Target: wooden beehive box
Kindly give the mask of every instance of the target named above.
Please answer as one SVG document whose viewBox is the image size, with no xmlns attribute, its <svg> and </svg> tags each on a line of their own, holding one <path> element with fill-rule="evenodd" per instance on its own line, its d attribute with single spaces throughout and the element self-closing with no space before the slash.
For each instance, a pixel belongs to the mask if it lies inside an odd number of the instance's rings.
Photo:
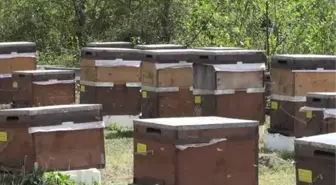
<svg viewBox="0 0 336 185">
<path fill-rule="evenodd" d="M 13 100 L 14 106 L 19 107 L 41 106 L 52 105 L 71 104 L 75 103 L 75 72 L 72 70 L 32 70 L 27 71 L 17 71 L 13 72 Z"/>
<path fill-rule="evenodd" d="M 336 180 L 335 162 L 336 140 L 336 133 L 330 133 L 332 134 L 327 134 L 308 137 L 301 138 L 295 140 L 295 153 L 296 175 L 296 185 L 305 185 L 309 184 L 320 185 L 333 185 L 336 183 L 335 178 Z"/>
<path fill-rule="evenodd" d="M 21 172 L 23 166 L 26 171 L 32 170 L 35 162 L 38 162 L 39 166 L 44 170 L 52 170 L 56 167 L 59 170 L 75 169 L 82 168 L 103 166 L 105 164 L 101 157 L 104 155 L 104 142 L 103 129 L 100 127 L 102 119 L 101 112 L 101 105 L 81 105 L 63 105 L 25 108 L 0 110 L 0 146 L 3 150 L 0 156 L 0 165 L 9 171 L 16 171 Z M 89 133 L 89 130 L 83 132 L 79 130 L 72 132 L 54 129 L 35 129 L 33 135 L 29 133 L 29 128 L 33 127 L 58 126 L 68 122 L 72 122 L 79 125 L 85 123 L 94 125 L 98 128 Z"/>
<path fill-rule="evenodd" d="M 323 113 L 324 118 L 323 123 L 323 132 L 326 133 L 332 133 L 336 132 L 336 108 L 332 108 L 334 109 L 325 109 Z"/>
<path fill-rule="evenodd" d="M 154 87 L 188 87 L 186 88 L 192 87 L 193 83 L 193 75 L 192 64 L 188 63 L 158 63 L 148 62 L 144 61 L 146 62 L 142 62 L 141 69 L 141 82 L 143 86 Z"/>
<path fill-rule="evenodd" d="M 140 68 L 141 60 L 131 60 L 127 61 L 123 60 L 87 60 L 85 59 L 81 61 L 81 81 L 98 82 L 111 82 L 116 84 L 139 83 L 140 79 Z"/>
<path fill-rule="evenodd" d="M 12 102 L 12 72 L 16 70 L 36 70 L 36 44 L 29 42 L 0 42 L 0 104 L 4 104 Z"/>
<path fill-rule="evenodd" d="M 272 61 L 271 78 L 272 82 L 271 95 L 271 121 L 270 132 L 275 132 L 298 137 L 306 134 L 299 131 L 303 129 L 295 129 L 298 128 L 305 128 L 309 119 L 306 118 L 305 114 L 299 111 L 300 108 L 306 105 L 306 97 L 308 92 L 332 92 L 336 91 L 336 56 L 312 55 L 279 55 L 272 57 Z"/>
<path fill-rule="evenodd" d="M 330 128 L 331 125 L 326 123 L 324 120 L 324 111 L 327 110 L 332 109 L 336 109 L 336 92 L 330 93 L 332 92 L 314 92 L 312 93 L 308 93 L 307 96 L 307 106 L 300 108 L 300 112 L 304 112 L 307 122 L 306 126 L 301 127 L 297 127 L 300 125 L 295 125 L 295 130 L 297 130 L 301 129 L 304 134 L 304 136 L 308 136 L 329 133 L 334 131 L 335 126 Z M 333 130 L 328 130 L 331 129 Z"/>
<path fill-rule="evenodd" d="M 109 48 L 133 48 L 134 46 L 132 42 L 92 42 L 88 44 L 87 47 L 92 47 Z"/>
<path fill-rule="evenodd" d="M 265 98 L 263 90 L 259 91 L 236 91 L 232 90 L 227 92 L 222 92 L 197 90 L 193 92 L 194 96 L 194 115 L 199 116 L 221 116 L 225 117 L 241 119 L 258 120 L 260 124 L 264 124 L 265 120 Z"/>
<path fill-rule="evenodd" d="M 272 87 L 272 94 L 287 96 L 305 96 L 309 92 L 331 92 L 336 91 L 336 56 L 318 55 L 279 55 L 277 56 L 272 56 L 272 67 L 271 71 Z"/>
<path fill-rule="evenodd" d="M 209 90 L 240 90 L 253 89 L 264 88 L 264 84 L 263 80 L 265 67 L 265 63 L 243 64 L 244 63 L 232 64 L 202 64 L 196 63 L 193 64 L 194 76 L 194 89 Z"/>
<path fill-rule="evenodd" d="M 258 121 L 241 120 L 217 117 L 194 117 L 192 118 L 170 118 L 148 119 L 134 120 L 134 184 L 148 184 L 171 185 L 181 184 L 186 185 L 204 185 L 241 184 L 258 185 Z M 244 153 L 244 158 L 239 156 Z"/>
<path fill-rule="evenodd" d="M 103 108 L 102 115 L 139 115 L 141 108 L 141 93 L 140 95 L 141 86 L 139 83 L 135 83 L 131 84 L 132 83 L 122 84 L 116 84 L 109 82 L 96 82 L 80 81 L 80 104 L 86 104 L 95 103 L 102 104 Z"/>
<path fill-rule="evenodd" d="M 265 104 L 264 95 L 264 83 L 263 79 L 265 67 L 265 63 L 244 64 L 240 63 L 236 64 L 202 64 L 196 63 L 193 65 L 194 75 L 194 85 L 193 89 L 195 108 L 194 113 L 199 116 L 221 116 L 235 118 L 257 120 L 263 125 L 265 118 L 265 113 L 264 108 Z"/>
</svg>

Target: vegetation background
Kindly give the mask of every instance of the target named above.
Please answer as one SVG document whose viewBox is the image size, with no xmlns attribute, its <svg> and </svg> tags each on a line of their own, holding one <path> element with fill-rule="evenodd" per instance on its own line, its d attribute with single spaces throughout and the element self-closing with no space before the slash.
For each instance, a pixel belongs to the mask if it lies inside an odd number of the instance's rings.
<svg viewBox="0 0 336 185">
<path fill-rule="evenodd" d="M 268 55 L 283 53 L 322 54 L 336 54 L 336 8 L 334 0 L 220 0 L 0 0 L 0 41 L 35 41 L 38 45 L 40 64 L 54 64 L 72 66 L 77 64 L 79 49 L 91 41 L 133 41 L 137 43 L 181 43 L 190 46 L 204 46 L 209 45 L 236 46 L 259 49 L 267 49 Z"/>
</svg>

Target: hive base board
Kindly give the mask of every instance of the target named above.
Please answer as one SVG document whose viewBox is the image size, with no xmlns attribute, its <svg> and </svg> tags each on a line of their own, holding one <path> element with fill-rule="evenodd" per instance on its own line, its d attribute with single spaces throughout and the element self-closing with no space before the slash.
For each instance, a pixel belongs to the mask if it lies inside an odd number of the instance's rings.
<svg viewBox="0 0 336 185">
<path fill-rule="evenodd" d="M 264 143 L 266 148 L 272 151 L 289 152 L 293 152 L 294 150 L 294 143 L 295 137 L 285 136 L 278 133 L 267 133 L 264 138 Z"/>
<path fill-rule="evenodd" d="M 115 123 L 117 125 L 123 127 L 133 127 L 133 120 L 138 119 L 139 119 L 139 115 L 135 116 L 131 115 L 108 115 L 103 117 L 104 123 L 108 126 Z"/>
</svg>

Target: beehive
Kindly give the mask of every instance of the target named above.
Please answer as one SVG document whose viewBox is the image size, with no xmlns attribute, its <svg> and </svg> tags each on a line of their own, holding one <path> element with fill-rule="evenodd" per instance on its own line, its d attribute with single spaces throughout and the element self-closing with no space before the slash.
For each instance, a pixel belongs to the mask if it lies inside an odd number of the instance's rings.
<svg viewBox="0 0 336 185">
<path fill-rule="evenodd" d="M 186 62 L 189 53 L 195 50 L 186 49 L 162 50 L 147 50 L 143 52 L 146 58 L 141 64 L 142 102 L 141 110 L 143 118 L 170 117 L 181 116 L 193 116 L 193 97 L 192 93 L 193 77 L 192 64 Z"/>
<path fill-rule="evenodd" d="M 241 120 L 217 117 L 194 117 L 192 118 L 165 118 L 134 120 L 134 184 L 157 184 L 174 185 L 178 184 L 189 185 L 200 185 L 209 184 L 213 185 L 228 184 L 239 184 L 258 185 L 258 121 Z M 244 152 L 244 159 L 238 156 Z M 244 178 L 241 178 L 243 174 Z"/>
<path fill-rule="evenodd" d="M 17 71 L 13 72 L 13 103 L 15 107 L 24 107 L 39 106 L 54 105 L 71 104 L 75 103 L 75 72 L 72 70 L 29 70 L 25 71 Z"/>
<path fill-rule="evenodd" d="M 265 93 L 264 79 L 265 63 L 242 63 L 237 60 L 235 64 L 231 64 L 232 59 L 228 58 L 229 61 L 221 60 L 222 64 L 211 64 L 207 63 L 203 64 L 199 63 L 194 63 L 193 66 L 194 82 L 193 89 L 195 108 L 194 112 L 199 116 L 221 116 L 235 118 L 257 120 L 263 125 L 265 118 L 265 102 L 264 91 Z"/>
<path fill-rule="evenodd" d="M 12 102 L 12 72 L 16 70 L 36 70 L 36 44 L 31 42 L 0 42 L 0 104 L 6 104 Z"/>
<path fill-rule="evenodd" d="M 132 42 L 92 42 L 87 45 L 89 47 L 93 47 L 110 48 L 133 48 L 134 46 Z"/>
<path fill-rule="evenodd" d="M 85 168 L 103 168 L 105 163 L 103 126 L 101 112 L 101 105 L 86 105 L 61 105 L 27 108 L 0 110 L 0 147 L 4 149 L 0 155 L 0 164 L 6 169 L 10 171 L 17 171 L 21 172 L 23 166 L 27 172 L 31 170 L 36 161 L 43 171 L 55 170 L 87 169 Z"/>
<path fill-rule="evenodd" d="M 208 47 L 201 47 L 196 49 L 209 50 L 241 50 L 245 48 L 237 47 L 217 47 L 212 46 Z"/>
<path fill-rule="evenodd" d="M 322 134 L 333 132 L 335 131 L 335 125 L 334 127 L 330 127 L 331 125 L 324 121 L 324 112 L 325 110 L 336 109 L 336 94 L 335 92 L 331 93 L 321 92 L 315 92 L 313 93 L 308 93 L 307 96 L 307 106 L 300 108 L 300 112 L 304 112 L 307 121 L 307 125 L 295 125 L 295 129 L 293 129 L 297 132 L 302 132 L 302 135 L 307 136 Z M 299 126 L 303 126 L 301 127 L 297 127 Z"/>
<path fill-rule="evenodd" d="M 297 185 L 304 185 L 308 184 L 321 185 L 333 185 L 336 183 L 335 178 L 336 180 L 335 162 L 336 140 L 336 133 L 327 134 L 307 137 L 306 137 L 295 140 L 295 153 L 296 175 Z"/>
<path fill-rule="evenodd" d="M 308 92 L 336 92 L 336 56 L 312 55 L 281 55 L 272 57 L 272 64 L 271 77 L 272 81 L 271 96 L 271 126 L 269 131 L 273 133 L 279 133 L 292 136 L 302 136 L 302 133 L 297 133 L 294 129 L 297 127 L 305 127 L 307 121 L 304 114 L 298 110 L 306 104 L 306 97 Z"/>
<path fill-rule="evenodd" d="M 143 56 L 138 50 L 134 49 L 116 48 L 95 48 L 95 51 L 90 48 L 84 48 L 82 53 L 81 68 L 81 72 L 80 103 L 98 103 L 103 105 L 103 115 L 139 115 L 140 111 L 141 103 L 140 88 L 141 90 L 140 75 L 140 66 Z M 88 56 L 87 51 L 92 52 L 92 55 Z M 109 99 L 109 101 L 105 100 Z"/>
</svg>

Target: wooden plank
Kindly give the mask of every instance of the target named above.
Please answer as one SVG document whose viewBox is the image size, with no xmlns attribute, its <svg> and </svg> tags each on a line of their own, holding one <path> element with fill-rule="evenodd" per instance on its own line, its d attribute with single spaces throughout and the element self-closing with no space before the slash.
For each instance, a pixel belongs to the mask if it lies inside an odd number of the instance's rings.
<svg viewBox="0 0 336 185">
<path fill-rule="evenodd" d="M 191 67 L 188 67 L 184 68 L 171 68 L 159 69 L 158 72 L 158 86 L 161 87 L 185 87 L 189 88 L 189 87 L 193 86 L 193 71 Z"/>
<path fill-rule="evenodd" d="M 114 67 L 97 67 L 97 81 L 100 82 L 112 82 L 115 84 L 124 84 L 128 82 L 139 82 L 140 80 L 140 68 L 138 67 L 120 66 L 116 66 Z"/>
<path fill-rule="evenodd" d="M 157 72 L 155 68 L 155 63 L 149 62 L 142 62 L 141 65 L 141 81 L 142 85 L 147 86 L 157 86 Z"/>
<path fill-rule="evenodd" d="M 295 91 L 294 95 L 297 96 L 306 96 L 308 92 L 335 92 L 336 90 L 336 72 L 295 72 Z"/>
<path fill-rule="evenodd" d="M 271 78 L 272 82 L 271 91 L 272 94 L 282 95 L 289 96 L 294 96 L 294 75 L 292 71 L 291 70 L 281 69 L 280 69 L 275 68 L 271 70 Z"/>
<path fill-rule="evenodd" d="M 83 67 L 81 67 L 80 76 L 81 80 L 86 81 L 96 82 L 97 80 L 97 71 L 96 67 L 81 66 Z"/>
<path fill-rule="evenodd" d="M 263 71 L 242 72 L 235 72 L 221 71 L 217 73 L 216 77 L 217 81 L 217 90 L 236 89 L 259 88 L 263 88 Z"/>
</svg>

